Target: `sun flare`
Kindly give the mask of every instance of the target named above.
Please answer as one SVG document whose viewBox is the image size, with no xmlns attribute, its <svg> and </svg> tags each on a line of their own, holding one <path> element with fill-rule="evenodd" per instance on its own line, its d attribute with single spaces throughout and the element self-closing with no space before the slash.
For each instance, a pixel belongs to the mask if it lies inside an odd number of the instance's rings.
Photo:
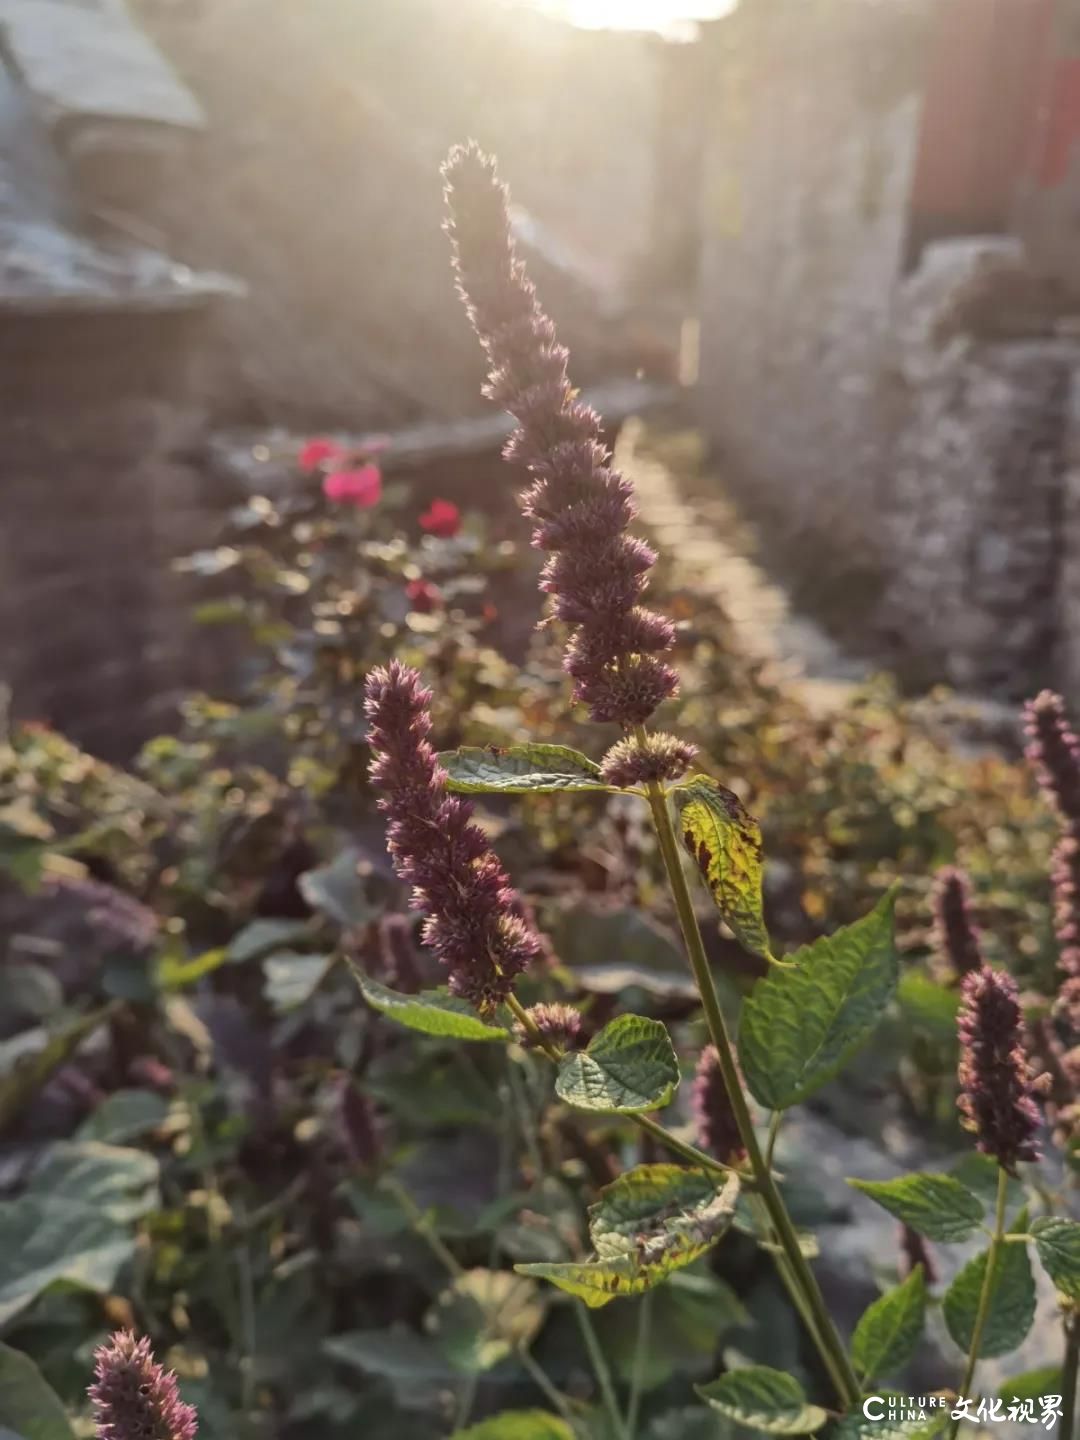
<svg viewBox="0 0 1080 1440">
<path fill-rule="evenodd" d="M 734 0 L 541 0 L 541 8 L 560 15 L 581 27 L 650 30 L 662 30 L 686 21 L 711 18 L 725 13 L 733 7 Z"/>
</svg>

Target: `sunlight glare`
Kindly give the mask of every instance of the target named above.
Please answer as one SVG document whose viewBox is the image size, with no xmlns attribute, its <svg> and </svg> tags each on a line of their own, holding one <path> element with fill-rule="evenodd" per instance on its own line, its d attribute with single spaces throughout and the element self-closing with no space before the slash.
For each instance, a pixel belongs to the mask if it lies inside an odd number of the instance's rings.
<svg viewBox="0 0 1080 1440">
<path fill-rule="evenodd" d="M 733 8 L 734 0 L 542 0 L 539 7 L 586 28 L 602 28 L 648 30 L 665 30 L 683 22 L 718 17 Z"/>
</svg>

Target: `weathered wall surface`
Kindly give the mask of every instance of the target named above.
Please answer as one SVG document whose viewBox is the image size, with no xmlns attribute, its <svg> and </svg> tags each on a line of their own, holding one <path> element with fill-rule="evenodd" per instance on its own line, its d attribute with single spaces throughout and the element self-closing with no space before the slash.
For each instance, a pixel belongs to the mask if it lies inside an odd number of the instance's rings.
<svg viewBox="0 0 1080 1440">
<path fill-rule="evenodd" d="M 924 10 L 919 4 L 884 7 L 859 0 L 760 0 L 712 29 L 715 99 L 707 122 L 702 277 L 700 422 L 794 529 L 831 537 L 839 545 L 874 546 L 890 433 L 890 392 L 881 375 L 902 256 L 918 124 Z"/>
</svg>

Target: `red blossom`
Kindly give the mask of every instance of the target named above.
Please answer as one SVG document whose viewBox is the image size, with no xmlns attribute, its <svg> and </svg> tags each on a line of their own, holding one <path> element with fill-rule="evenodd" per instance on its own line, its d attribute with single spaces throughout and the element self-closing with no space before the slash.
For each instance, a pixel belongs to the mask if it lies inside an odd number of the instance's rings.
<svg viewBox="0 0 1080 1440">
<path fill-rule="evenodd" d="M 451 538 L 459 533 L 461 526 L 461 516 L 459 508 L 452 502 L 437 498 L 432 501 L 429 509 L 419 517 L 420 527 L 428 533 L 444 538 Z"/>
<path fill-rule="evenodd" d="M 443 603 L 443 596 L 438 587 L 423 579 L 413 579 L 406 587 L 406 594 L 410 602 L 412 609 L 420 613 L 429 613 L 441 607 Z"/>
<path fill-rule="evenodd" d="M 340 445 L 325 437 L 315 437 L 308 440 L 301 449 L 298 456 L 298 465 L 306 474 L 315 471 L 327 461 L 340 459 L 346 453 Z"/>
<path fill-rule="evenodd" d="M 333 471 L 324 478 L 322 487 L 325 497 L 333 503 L 363 509 L 376 505 L 381 498 L 382 480 L 381 472 L 376 465 L 366 464 L 355 469 Z"/>
</svg>

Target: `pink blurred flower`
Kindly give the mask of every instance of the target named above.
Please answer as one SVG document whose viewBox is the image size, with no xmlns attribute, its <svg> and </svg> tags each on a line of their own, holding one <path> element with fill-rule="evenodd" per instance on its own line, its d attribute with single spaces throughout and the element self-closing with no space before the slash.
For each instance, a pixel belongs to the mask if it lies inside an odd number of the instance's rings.
<svg viewBox="0 0 1080 1440">
<path fill-rule="evenodd" d="M 429 581 L 420 578 L 410 581 L 406 587 L 406 594 L 414 611 L 422 613 L 429 613 L 440 607 L 444 601 L 441 591 Z"/>
<path fill-rule="evenodd" d="M 434 499 L 426 512 L 419 517 L 420 527 L 427 532 L 443 538 L 451 538 L 457 534 L 461 527 L 461 516 L 459 508 L 452 502 L 442 499 Z"/>
<path fill-rule="evenodd" d="M 334 471 L 325 476 L 322 487 L 325 498 L 336 504 L 349 505 L 359 508 L 369 508 L 377 504 L 381 496 L 382 478 L 380 469 L 372 464 L 366 464 L 355 469 Z"/>
<path fill-rule="evenodd" d="M 326 437 L 316 437 L 308 440 L 301 449 L 298 456 L 299 468 L 306 473 L 314 471 L 327 461 L 341 458 L 345 453 L 341 446 Z"/>
</svg>

